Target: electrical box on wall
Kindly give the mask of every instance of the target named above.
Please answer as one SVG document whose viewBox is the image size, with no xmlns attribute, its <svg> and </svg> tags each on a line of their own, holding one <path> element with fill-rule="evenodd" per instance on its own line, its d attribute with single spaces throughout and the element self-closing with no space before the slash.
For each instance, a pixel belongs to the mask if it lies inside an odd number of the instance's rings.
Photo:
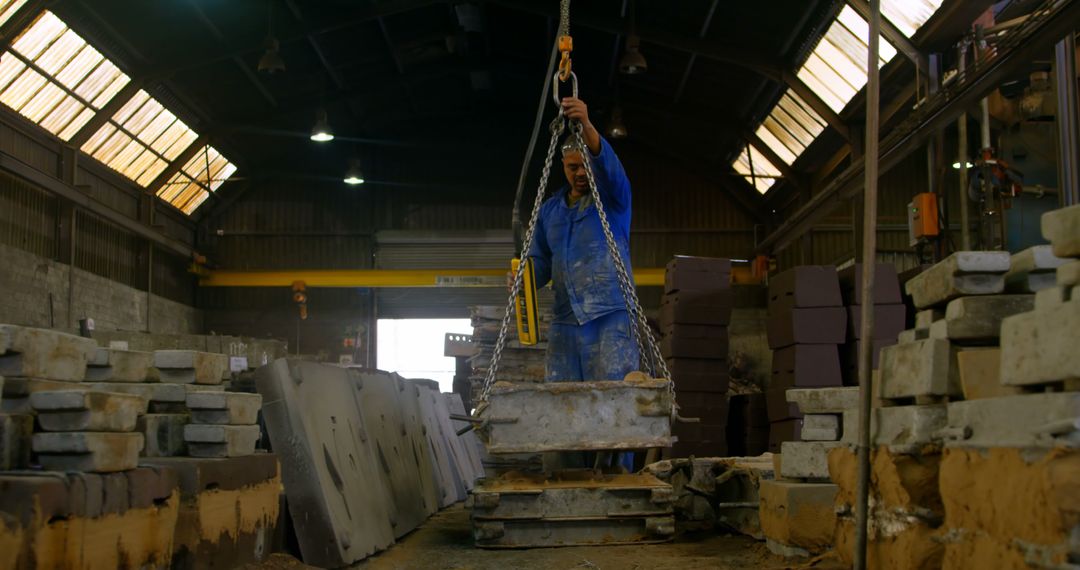
<svg viewBox="0 0 1080 570">
<path fill-rule="evenodd" d="M 926 239 L 936 238 L 939 234 L 938 215 L 938 206 L 936 193 L 926 192 L 915 195 L 908 208 L 909 234 L 910 245 L 914 246 L 919 242 Z"/>
</svg>

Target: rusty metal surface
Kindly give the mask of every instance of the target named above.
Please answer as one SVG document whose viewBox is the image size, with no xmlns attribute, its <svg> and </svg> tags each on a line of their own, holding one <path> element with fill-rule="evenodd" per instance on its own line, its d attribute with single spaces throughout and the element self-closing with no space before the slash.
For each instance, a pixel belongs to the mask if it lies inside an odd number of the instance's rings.
<svg viewBox="0 0 1080 570">
<path fill-rule="evenodd" d="M 630 379 L 623 381 L 570 382 L 535 384 L 511 384 L 499 382 L 493 386 L 488 404 L 477 414 L 483 422 L 477 429 L 477 434 L 492 454 L 556 451 L 633 449 L 669 447 L 672 442 L 670 425 L 673 405 L 667 381 L 660 379 Z"/>
</svg>

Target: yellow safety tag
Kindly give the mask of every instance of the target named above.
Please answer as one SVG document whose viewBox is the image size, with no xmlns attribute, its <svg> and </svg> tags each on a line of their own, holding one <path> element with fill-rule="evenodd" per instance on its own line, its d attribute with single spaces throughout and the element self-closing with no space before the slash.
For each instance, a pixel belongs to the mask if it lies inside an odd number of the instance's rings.
<svg viewBox="0 0 1080 570">
<path fill-rule="evenodd" d="M 517 323 L 519 342 L 523 345 L 536 345 L 539 341 L 539 317 L 535 276 L 533 263 L 531 259 L 527 259 L 523 273 L 522 283 L 515 301 Z M 511 271 L 516 275 L 521 262 L 519 258 L 513 258 L 511 265 Z"/>
</svg>

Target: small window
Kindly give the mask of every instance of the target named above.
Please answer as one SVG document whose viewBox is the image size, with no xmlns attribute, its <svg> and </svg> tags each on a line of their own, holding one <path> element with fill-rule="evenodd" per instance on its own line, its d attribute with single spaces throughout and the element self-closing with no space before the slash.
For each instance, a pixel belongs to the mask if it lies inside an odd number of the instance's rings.
<svg viewBox="0 0 1080 570">
<path fill-rule="evenodd" d="M 4 24 L 25 4 L 27 0 L 0 0 L 0 25 Z"/>
<path fill-rule="evenodd" d="M 51 12 L 45 11 L 15 39 L 10 48 L 0 60 L 0 101 L 63 140 L 68 141 L 110 100 L 130 81 L 129 77 L 84 40 Z M 0 22 L 6 21 L 21 2 L 0 5 Z"/>
</svg>

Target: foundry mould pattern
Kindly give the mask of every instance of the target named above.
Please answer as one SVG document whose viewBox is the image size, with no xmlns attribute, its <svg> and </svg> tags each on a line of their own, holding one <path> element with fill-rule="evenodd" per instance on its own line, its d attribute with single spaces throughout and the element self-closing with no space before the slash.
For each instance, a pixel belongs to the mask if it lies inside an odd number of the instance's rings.
<svg viewBox="0 0 1080 570">
<path fill-rule="evenodd" d="M 670 423 L 673 415 L 673 403 L 669 382 L 661 379 L 628 379 L 621 381 L 609 381 L 524 384 L 497 383 L 493 386 L 488 403 L 479 413 L 478 434 L 491 454 L 555 451 L 592 451 L 670 447 L 672 443 Z"/>
</svg>

